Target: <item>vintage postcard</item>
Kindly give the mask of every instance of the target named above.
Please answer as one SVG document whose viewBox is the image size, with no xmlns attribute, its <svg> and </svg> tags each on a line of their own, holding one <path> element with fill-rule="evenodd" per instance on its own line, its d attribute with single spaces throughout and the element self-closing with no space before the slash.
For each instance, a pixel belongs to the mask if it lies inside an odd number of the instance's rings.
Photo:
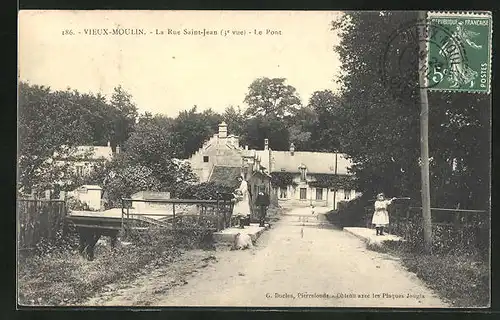
<svg viewBox="0 0 500 320">
<path fill-rule="evenodd" d="M 18 93 L 17 278 L 18 309 L 43 306 L 98 307 L 130 307 L 367 308 L 486 308 L 490 306 L 490 179 L 492 14 L 488 12 L 412 11 L 48 11 L 24 10 L 19 12 Z"/>
</svg>

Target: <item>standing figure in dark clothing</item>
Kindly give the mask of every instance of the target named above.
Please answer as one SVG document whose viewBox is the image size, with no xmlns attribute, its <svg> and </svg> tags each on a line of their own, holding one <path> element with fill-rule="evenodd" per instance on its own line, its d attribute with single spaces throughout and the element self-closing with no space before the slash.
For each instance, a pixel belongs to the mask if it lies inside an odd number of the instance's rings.
<svg viewBox="0 0 500 320">
<path fill-rule="evenodd" d="M 256 199 L 256 204 L 259 208 L 259 225 L 260 227 L 264 227 L 265 219 L 267 211 L 267 208 L 270 204 L 270 198 L 268 194 L 264 192 L 260 191 L 257 196 Z"/>
</svg>

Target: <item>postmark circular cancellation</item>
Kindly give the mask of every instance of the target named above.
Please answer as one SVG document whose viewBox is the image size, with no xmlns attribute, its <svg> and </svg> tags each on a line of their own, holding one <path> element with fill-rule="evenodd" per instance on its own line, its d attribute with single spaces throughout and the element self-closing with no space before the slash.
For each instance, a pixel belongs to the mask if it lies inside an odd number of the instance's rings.
<svg viewBox="0 0 500 320">
<path fill-rule="evenodd" d="M 485 93 L 490 93 L 491 65 L 491 15 L 487 14 L 453 13 L 429 13 L 426 20 L 414 20 L 399 26 L 388 38 L 380 63 L 381 82 L 394 93 L 400 96 L 407 95 L 416 88 L 426 88 L 430 90 Z M 423 83 L 419 82 L 417 70 L 423 74 Z"/>
</svg>

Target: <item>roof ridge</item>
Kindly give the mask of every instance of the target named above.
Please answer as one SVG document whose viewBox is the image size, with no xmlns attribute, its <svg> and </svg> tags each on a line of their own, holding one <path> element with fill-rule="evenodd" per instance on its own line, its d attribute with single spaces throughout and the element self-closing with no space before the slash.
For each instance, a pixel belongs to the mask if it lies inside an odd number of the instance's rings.
<svg viewBox="0 0 500 320">
<path fill-rule="evenodd" d="M 225 167 L 238 168 L 242 168 L 239 166 L 232 165 L 220 164 L 215 164 L 214 167 Z"/>
</svg>

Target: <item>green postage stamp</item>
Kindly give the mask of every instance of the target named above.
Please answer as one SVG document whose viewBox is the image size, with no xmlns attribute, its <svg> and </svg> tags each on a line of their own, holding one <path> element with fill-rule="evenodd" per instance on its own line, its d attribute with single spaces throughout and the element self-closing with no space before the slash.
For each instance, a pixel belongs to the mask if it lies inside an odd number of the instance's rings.
<svg viewBox="0 0 500 320">
<path fill-rule="evenodd" d="M 470 13 L 428 12 L 429 37 L 428 46 L 427 65 L 429 73 L 427 78 L 429 90 L 442 91 L 452 91 L 478 93 L 489 93 L 491 85 L 491 70 L 492 16 L 488 13 Z"/>
</svg>

